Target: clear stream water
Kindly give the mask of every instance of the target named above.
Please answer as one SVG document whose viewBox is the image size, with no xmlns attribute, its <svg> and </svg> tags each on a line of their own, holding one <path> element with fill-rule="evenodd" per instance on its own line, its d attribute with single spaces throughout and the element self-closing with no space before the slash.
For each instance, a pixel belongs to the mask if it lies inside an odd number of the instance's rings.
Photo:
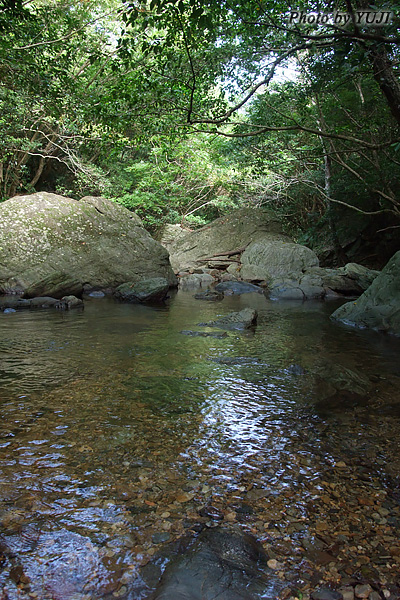
<svg viewBox="0 0 400 600">
<path fill-rule="evenodd" d="M 337 462 L 358 466 L 345 487 L 351 506 L 353 489 L 360 493 L 355 473 L 361 474 L 369 495 L 395 494 L 400 433 L 400 340 L 372 332 L 354 330 L 331 322 L 329 316 L 336 304 L 272 302 L 257 294 L 227 297 L 220 303 L 197 302 L 189 292 L 178 291 L 162 308 L 120 304 L 108 299 L 87 299 L 84 311 L 43 311 L 0 314 L 0 599 L 83 600 L 118 597 L 131 600 L 144 597 L 152 590 L 143 570 L 166 542 L 173 542 L 199 523 L 237 523 L 265 542 L 275 538 L 294 548 L 315 526 L 309 500 L 318 496 Z M 246 306 L 255 307 L 260 314 L 255 332 L 228 332 L 226 338 L 183 336 L 181 330 L 202 330 L 197 324 Z M 351 373 L 369 386 L 367 393 L 323 401 L 330 384 L 316 372 Z M 393 535 L 399 524 L 393 517 L 387 536 Z M 287 569 L 301 570 L 301 561 L 289 562 Z"/>
</svg>

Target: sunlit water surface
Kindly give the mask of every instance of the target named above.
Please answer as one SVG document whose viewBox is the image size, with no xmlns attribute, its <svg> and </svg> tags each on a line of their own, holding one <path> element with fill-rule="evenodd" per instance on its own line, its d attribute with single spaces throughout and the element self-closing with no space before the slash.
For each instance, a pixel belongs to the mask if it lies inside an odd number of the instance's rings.
<svg viewBox="0 0 400 600">
<path fill-rule="evenodd" d="M 374 487 L 387 485 L 386 463 L 399 451 L 399 421 L 400 341 L 374 332 L 357 331 L 331 322 L 328 317 L 336 305 L 320 303 L 275 303 L 255 294 L 226 298 L 221 303 L 196 302 L 190 293 L 179 292 L 161 308 L 119 304 L 107 299 L 87 299 L 84 311 L 44 311 L 0 314 L 1 473 L 0 488 L 2 539 L 0 546 L 0 597 L 69 600 L 118 597 L 132 599 L 144 597 L 149 590 L 138 568 L 149 560 L 162 542 L 177 539 L 200 520 L 202 507 L 214 506 L 228 523 L 247 510 L 249 514 L 240 525 L 257 533 L 266 508 L 256 503 L 268 497 L 289 498 L 298 492 L 293 505 L 297 518 L 307 525 L 307 505 L 312 491 L 320 490 L 320 479 L 337 461 L 364 456 L 374 447 Z M 323 383 L 316 384 L 315 372 L 328 369 L 350 370 L 370 382 L 369 406 L 324 406 L 320 396 Z M 229 332 L 225 338 L 183 336 L 181 330 L 202 330 L 197 324 L 246 306 L 254 306 L 260 314 L 255 332 Z"/>
</svg>

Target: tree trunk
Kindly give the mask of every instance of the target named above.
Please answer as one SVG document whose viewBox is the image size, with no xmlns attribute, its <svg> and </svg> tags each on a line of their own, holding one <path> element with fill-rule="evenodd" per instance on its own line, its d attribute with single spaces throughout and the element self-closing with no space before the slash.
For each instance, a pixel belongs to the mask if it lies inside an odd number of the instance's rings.
<svg viewBox="0 0 400 600">
<path fill-rule="evenodd" d="M 376 45 L 369 49 L 369 55 L 372 65 L 374 78 L 378 84 L 387 101 L 392 114 L 400 126 L 400 84 L 393 71 L 392 63 L 387 54 L 385 47 Z"/>
<path fill-rule="evenodd" d="M 337 264 L 348 261 L 345 252 L 340 244 L 337 233 L 336 224 L 333 215 L 331 197 L 332 199 L 331 179 L 332 167 L 331 154 L 334 150 L 333 141 L 320 136 L 320 139 L 323 151 L 324 163 L 324 182 L 325 196 L 326 214 L 328 226 L 334 253 L 334 259 Z M 317 118 L 320 130 L 324 132 L 327 130 L 325 121 L 317 94 L 314 101 L 318 111 L 319 115 Z"/>
<path fill-rule="evenodd" d="M 326 203 L 327 209 L 326 213 L 328 224 L 330 234 L 334 250 L 335 259 L 339 266 L 343 262 L 347 262 L 347 256 L 340 243 L 337 233 L 336 224 L 333 216 L 331 198 L 331 158 L 327 151 L 324 141 L 323 142 L 325 174 L 325 185 Z"/>
<path fill-rule="evenodd" d="M 391 60 L 388 55 L 386 47 L 383 43 L 373 42 L 370 44 L 365 42 L 360 45 L 367 49 L 369 59 L 371 63 L 374 78 L 386 99 L 391 112 L 399 125 L 400 123 L 400 83 L 393 70 L 393 65 Z M 357 10 L 375 10 L 371 6 L 370 0 L 356 0 L 355 5 Z M 380 34 L 379 27 L 372 31 Z"/>
</svg>

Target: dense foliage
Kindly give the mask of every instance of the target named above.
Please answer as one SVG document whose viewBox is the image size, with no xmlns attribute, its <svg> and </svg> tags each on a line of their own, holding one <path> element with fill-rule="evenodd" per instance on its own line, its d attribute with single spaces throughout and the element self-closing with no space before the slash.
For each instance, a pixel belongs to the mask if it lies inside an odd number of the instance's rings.
<svg viewBox="0 0 400 600">
<path fill-rule="evenodd" d="M 342 3 L 301 1 L 292 6 L 276 1 L 155 0 L 140 2 L 61 0 L 1 0 L 0 5 L 0 196 L 4 199 L 21 192 L 43 189 L 77 197 L 87 194 L 104 194 L 137 211 L 152 230 L 164 222 L 181 222 L 195 227 L 242 203 L 267 204 L 285 218 L 293 231 L 310 233 L 320 222 L 329 224 L 332 245 L 338 245 L 336 226 L 345 207 L 376 222 L 376 229 L 398 228 L 400 205 L 398 180 L 400 173 L 400 87 L 398 78 L 399 40 L 396 6 L 389 6 L 396 16 L 385 28 L 349 23 L 346 27 L 288 22 L 289 10 L 326 12 L 367 9 L 366 0 Z M 374 7 L 385 11 L 386 3 L 380 0 Z"/>
</svg>

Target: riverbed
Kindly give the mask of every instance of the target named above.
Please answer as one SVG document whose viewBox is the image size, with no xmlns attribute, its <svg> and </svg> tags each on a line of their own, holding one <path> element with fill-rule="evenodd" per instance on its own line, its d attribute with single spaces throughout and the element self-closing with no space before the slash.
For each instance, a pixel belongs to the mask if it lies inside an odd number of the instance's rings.
<svg viewBox="0 0 400 600">
<path fill-rule="evenodd" d="M 195 300 L 190 292 L 178 291 L 161 307 L 119 304 L 110 299 L 87 298 L 84 311 L 35 311 L 0 314 L 0 476 L 0 599 L 83 600 L 120 598 L 128 600 L 147 598 L 179 541 L 206 527 L 223 526 L 241 528 L 259 538 L 270 560 L 266 572 L 269 581 L 259 598 L 307 597 L 312 589 L 369 582 L 376 591 L 395 594 L 400 568 L 400 340 L 383 334 L 353 329 L 330 321 L 329 316 L 338 305 L 334 302 L 273 302 L 258 294 L 246 294 L 214 303 Z M 214 336 L 222 331 L 197 325 L 246 306 L 256 307 L 259 317 L 255 331 L 229 331 L 225 337 Z M 185 334 L 181 331 L 213 333 L 208 337 Z"/>
</svg>

